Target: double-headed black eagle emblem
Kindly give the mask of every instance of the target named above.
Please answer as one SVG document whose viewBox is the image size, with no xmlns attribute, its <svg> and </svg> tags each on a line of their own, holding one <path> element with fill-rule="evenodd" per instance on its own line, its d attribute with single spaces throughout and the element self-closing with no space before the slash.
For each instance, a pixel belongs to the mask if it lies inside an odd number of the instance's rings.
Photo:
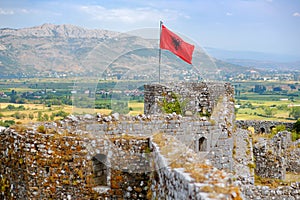
<svg viewBox="0 0 300 200">
<path fill-rule="evenodd" d="M 180 48 L 181 44 L 182 41 L 179 39 L 175 37 L 172 37 L 172 44 L 173 44 L 175 49 L 178 50 Z"/>
</svg>

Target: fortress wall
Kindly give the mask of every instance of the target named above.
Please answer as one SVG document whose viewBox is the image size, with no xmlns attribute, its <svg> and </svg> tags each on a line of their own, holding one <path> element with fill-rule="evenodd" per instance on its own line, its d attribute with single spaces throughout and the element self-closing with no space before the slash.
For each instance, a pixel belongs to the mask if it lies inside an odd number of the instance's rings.
<svg viewBox="0 0 300 200">
<path fill-rule="evenodd" d="M 183 114 L 186 114 L 187 111 L 191 113 L 195 116 L 210 116 L 213 110 L 213 109 L 220 97 L 226 94 L 231 93 L 233 94 L 233 90 L 230 84 L 218 83 L 206 83 L 202 82 L 198 83 L 180 82 L 172 83 L 167 85 L 153 84 L 144 86 L 144 110 L 145 114 L 159 114 L 163 113 L 162 104 L 164 100 L 171 102 L 175 100 L 173 94 L 174 94 L 178 97 L 182 107 L 181 108 Z"/>
<path fill-rule="evenodd" d="M 286 170 L 290 172 L 296 173 L 300 173 L 300 152 L 299 143 L 298 145 L 296 142 L 295 147 L 299 147 L 297 148 L 293 148 L 293 146 L 287 151 L 286 152 Z"/>
<path fill-rule="evenodd" d="M 227 83 L 202 83 L 172 83 L 167 86 L 158 84 L 148 85 L 144 86 L 145 90 L 144 103 L 145 101 L 144 109 L 145 114 L 163 114 L 163 101 L 171 102 L 175 102 L 174 94 L 177 94 L 182 105 L 181 109 L 183 114 L 192 115 L 195 121 L 201 119 L 204 115 L 206 120 L 208 120 L 211 125 L 204 129 L 194 130 L 189 125 L 189 123 L 181 123 L 175 130 L 163 129 L 168 133 L 181 132 L 179 127 L 183 127 L 183 132 L 186 136 L 190 133 L 198 133 L 194 137 L 195 148 L 193 148 L 197 153 L 201 147 L 200 141 L 203 136 L 205 139 L 206 151 L 209 152 L 209 157 L 213 164 L 220 169 L 232 170 L 232 155 L 233 141 L 230 137 L 234 130 L 235 119 L 234 110 L 234 92 L 232 86 Z M 179 138 L 187 144 L 194 141 L 185 141 L 186 137 Z M 176 127 L 176 123 L 172 125 Z"/>
<path fill-rule="evenodd" d="M 194 114 L 198 112 L 199 116 L 183 116 L 174 114 L 162 115 L 140 115 L 133 117 L 120 116 L 116 114 L 109 116 L 93 115 L 77 116 L 70 116 L 59 122 L 52 122 L 32 125 L 28 128 L 24 128 L 8 129 L 0 133 L 0 157 L 2 166 L 7 166 L 0 169 L 0 174 L 4 177 L 1 181 L 7 182 L 3 185 L 4 191 L 0 197 L 12 197 L 17 199 L 18 197 L 39 198 L 69 199 L 73 197 L 84 199 L 89 198 L 100 198 L 109 197 L 126 199 L 145 198 L 149 191 L 149 178 L 154 175 L 150 172 L 156 171 L 160 179 L 155 179 L 161 183 L 171 182 L 170 188 L 171 193 L 165 190 L 162 194 L 175 198 L 180 196 L 173 195 L 177 190 L 192 197 L 199 192 L 199 185 L 177 170 L 177 172 L 166 169 L 162 171 L 158 168 L 160 158 L 159 154 L 152 154 L 151 142 L 148 138 L 155 133 L 161 132 L 181 142 L 177 147 L 186 146 L 190 148 L 200 160 L 201 155 L 208 154 L 211 163 L 219 169 L 232 169 L 232 154 L 233 142 L 231 136 L 233 130 L 234 120 L 233 94 L 231 86 L 226 84 L 214 84 L 209 86 L 205 83 L 189 84 L 184 87 L 178 87 L 175 91 L 189 97 L 186 109 Z M 156 94 L 169 90 L 160 86 L 150 86 L 155 88 L 151 97 L 145 90 L 145 106 L 147 99 L 153 99 L 155 111 L 159 106 L 156 100 L 163 97 Z M 43 125 L 47 133 L 40 133 L 36 131 L 39 125 Z M 211 190 L 212 186 L 209 182 L 206 188 Z M 199 114 L 207 116 L 200 118 Z M 154 160 L 155 166 L 151 165 Z M 107 174 L 106 178 L 101 175 Z M 179 179 L 180 183 L 175 182 Z"/>
<path fill-rule="evenodd" d="M 105 122 L 100 119 L 96 117 L 88 120 L 81 117 L 74 117 L 76 116 L 69 117 L 63 121 L 59 131 L 70 128 L 70 130 L 79 134 L 87 132 L 96 136 L 109 135 L 116 135 L 127 134 L 141 136 L 150 136 L 155 133 L 161 132 L 172 135 L 180 139 L 184 143 L 189 146 L 196 151 L 198 151 L 195 144 L 196 140 L 203 136 L 207 138 L 209 145 L 211 139 L 218 139 L 210 137 L 210 131 L 220 130 L 214 127 L 208 120 L 200 121 L 200 119 L 195 119 L 191 117 L 182 117 L 178 115 L 171 114 L 158 117 L 156 116 L 147 117 L 143 115 L 135 117 L 109 121 L 110 122 Z M 74 129 L 71 127 L 79 127 L 81 128 Z"/>
<path fill-rule="evenodd" d="M 256 134 L 257 133 L 271 133 L 272 128 L 273 128 L 279 125 L 283 125 L 285 126 L 287 130 L 292 130 L 294 123 L 286 122 L 271 121 L 255 120 L 237 120 L 236 123 L 239 128 L 242 128 L 246 129 L 249 127 L 253 127 Z"/>
<path fill-rule="evenodd" d="M 222 171 L 220 171 L 211 165 L 209 161 L 205 160 L 199 159 L 198 155 L 193 152 L 188 150 L 183 146 L 179 146 L 180 141 L 170 135 L 164 135 L 164 137 L 158 139 L 153 139 L 153 151 L 156 171 L 154 172 L 151 188 L 151 195 L 152 199 L 168 199 L 172 200 L 183 199 L 207 200 L 212 199 L 242 199 L 239 189 L 235 186 L 233 186 L 228 174 Z"/>
<path fill-rule="evenodd" d="M 210 123 L 206 121 L 193 121 L 187 118 L 179 120 L 172 119 L 167 121 L 161 120 L 141 123 L 129 122 L 118 122 L 98 124 L 91 120 L 76 118 L 74 116 L 63 121 L 57 127 L 52 123 L 44 124 L 47 130 L 47 134 L 37 132 L 33 130 L 24 130 L 20 133 L 11 129 L 8 129 L 0 135 L 2 144 L 1 157 L 2 164 L 7 166 L 6 170 L 1 171 L 1 174 L 8 179 L 10 187 L 6 188 L 5 195 L 14 194 L 15 197 L 27 195 L 28 198 L 67 198 L 75 196 L 84 198 L 91 195 L 98 196 L 94 191 L 98 191 L 102 197 L 109 196 L 127 198 L 129 199 L 138 195 L 143 196 L 147 195 L 148 190 L 147 183 L 152 170 L 150 162 L 153 158 L 144 152 L 151 152 L 148 137 L 143 137 L 136 139 L 147 126 L 152 127 L 149 123 L 157 125 L 161 131 L 182 141 L 185 139 L 185 143 L 194 145 L 193 140 L 193 136 L 198 135 L 209 137 L 208 132 L 213 130 Z M 96 187 L 93 177 L 93 165 L 92 158 L 98 154 L 106 155 L 110 161 L 109 165 L 107 183 L 106 187 Z M 134 135 L 134 137 L 121 134 L 120 123 L 122 127 L 128 127 Z M 219 149 L 215 148 L 220 162 L 222 157 Z M 7 145 L 13 154 L 5 154 Z M 16 186 L 21 187 L 23 184 L 23 189 L 14 190 Z M 24 178 L 18 179 L 19 174 L 24 174 Z M 219 142 L 217 146 L 221 149 L 221 143 L 225 145 L 225 143 Z M 24 167 L 15 164 L 18 160 Z M 50 133 L 54 130 L 61 133 Z M 85 128 L 85 130 L 79 130 L 78 127 Z M 83 126 L 80 122 L 90 125 Z M 39 176 L 30 175 L 39 173 Z M 186 134 L 188 129 L 191 134 Z M 71 130 L 71 134 L 65 130 Z M 36 129 L 37 125 L 31 128 Z M 72 130 L 77 133 L 72 134 Z M 17 138 L 15 142 L 12 138 Z M 23 171 L 18 173 L 18 169 Z M 138 177 L 133 180 L 132 177 Z M 22 184 L 22 180 L 26 180 Z"/>
<path fill-rule="evenodd" d="M 285 153 L 290 151 L 290 147 L 292 143 L 291 138 L 291 133 L 286 131 L 282 131 L 284 132 L 280 132 L 276 135 L 270 140 L 263 139 L 257 142 L 254 146 L 253 151 L 255 159 L 256 166 L 255 170 L 255 174 L 261 177 L 268 178 L 274 178 L 284 180 L 288 161 Z"/>
<path fill-rule="evenodd" d="M 286 163 L 285 159 L 281 153 L 273 152 L 275 151 L 271 148 L 265 143 L 259 143 L 261 144 L 256 144 L 253 149 L 253 153 L 254 153 L 256 167 L 255 170 L 255 174 L 261 177 L 266 178 L 274 178 L 283 180 L 285 179 L 286 167 Z"/>
<path fill-rule="evenodd" d="M 16 132 L 8 132 L 4 135 L 4 128 L 1 132 L 0 139 L 1 142 L 0 147 L 0 175 L 1 175 L 0 179 L 1 189 L 0 198 L 5 200 L 5 197 L 10 200 L 11 194 L 15 194 L 13 198 L 18 199 L 22 197 L 27 196 L 28 186 L 27 181 L 28 183 L 27 167 L 24 161 L 26 157 L 26 153 L 23 149 L 26 145 L 24 136 L 20 135 Z M 18 193 L 12 193 L 11 188 L 12 186 L 14 190 L 18 190 Z M 27 146 L 31 146 L 31 144 L 27 144 Z M 22 145 L 20 144 L 25 143 Z"/>
<path fill-rule="evenodd" d="M 154 155 L 150 140 L 146 137 L 112 134 L 83 134 L 79 135 L 67 133 L 60 135 L 55 132 L 49 132 L 54 130 L 46 125 L 47 133 L 39 133 L 34 130 L 35 126 L 30 129 L 24 129 L 19 133 L 12 129 L 7 129 L 0 134 L 1 144 L 1 166 L 7 166 L 0 171 L 1 175 L 6 180 L 8 185 L 3 193 L 1 193 L 1 198 L 5 199 L 14 198 L 12 199 L 27 198 L 31 199 L 38 198 L 71 199 L 75 197 L 80 199 L 91 198 L 101 199 L 106 197 L 111 198 L 134 199 L 139 198 L 144 199 L 149 193 L 151 176 L 156 173 L 160 178 L 155 180 L 164 183 L 170 182 L 176 185 L 170 186 L 170 192 L 165 191 L 160 195 L 166 195 L 171 198 L 177 199 L 183 195 L 187 195 L 193 199 L 207 199 L 207 196 L 199 193 L 200 190 L 198 185 L 187 177 L 179 170 L 170 172 L 168 168 L 162 169 L 156 167 L 161 166 L 160 156 L 157 151 Z M 98 170 L 100 173 L 107 173 L 106 179 L 99 180 L 95 180 L 94 166 L 95 164 L 93 160 L 98 155 L 105 155 L 106 159 L 105 163 L 106 169 Z M 176 138 L 176 133 L 167 135 Z M 200 128 L 203 123 L 196 123 Z M 99 185 L 98 181 L 107 183 Z M 154 160 L 155 166 L 150 165 Z M 172 124 L 169 128 L 175 129 Z M 209 183 L 206 187 L 212 187 Z M 173 123 L 166 123 L 169 125 Z"/>
<path fill-rule="evenodd" d="M 233 130 L 233 124 L 232 120 L 235 119 L 230 115 L 234 112 L 223 111 L 229 107 L 233 107 L 230 102 L 228 106 L 221 103 L 219 107 L 221 107 L 215 115 L 220 117 L 220 113 L 227 115 L 220 119 L 216 117 L 219 122 L 201 121 L 191 117 L 180 117 L 177 115 L 166 115 L 159 117 L 151 117 L 147 119 L 127 119 L 129 121 L 121 121 L 101 122 L 97 122 L 97 118 L 90 120 L 84 120 L 79 118 L 75 120 L 79 122 L 83 120 L 85 125 L 77 124 L 76 127 L 81 127 L 82 131 L 86 131 L 98 136 L 105 135 L 105 134 L 112 135 L 127 134 L 141 136 L 150 136 L 155 133 L 162 132 L 173 136 L 188 146 L 196 152 L 209 154 L 208 155 L 213 164 L 219 169 L 223 169 L 232 170 L 232 155 L 233 141 L 230 135 Z M 62 129 L 66 129 L 66 127 L 74 126 L 74 119 L 66 119 Z M 200 144 L 201 138 L 205 138 L 205 144 Z M 223 98 L 224 102 L 226 102 L 228 98 Z M 205 148 L 201 147 L 205 146 Z"/>
<path fill-rule="evenodd" d="M 268 200 L 272 199 L 276 200 L 291 199 L 300 199 L 300 184 L 299 182 L 297 183 L 292 183 L 291 186 L 281 186 L 277 188 L 271 188 L 267 186 L 260 186 L 248 185 L 241 187 L 241 191 L 243 192 L 245 199 L 253 199 Z"/>
<path fill-rule="evenodd" d="M 0 197 L 8 199 L 68 199 L 68 195 L 75 196 L 79 198 L 85 198 L 86 195 L 90 195 L 92 185 L 91 178 L 91 167 L 89 162 L 84 158 L 85 152 L 82 139 L 77 137 L 62 136 L 58 137 L 52 134 L 43 134 L 30 130 L 22 130 L 16 131 L 11 129 L 7 129 L 0 134 L 0 152 L 1 168 L 0 173 L 2 177 L 2 181 L 5 180 L 4 191 L 0 192 Z"/>
<path fill-rule="evenodd" d="M 234 129 L 235 120 L 234 109 L 234 105 L 233 90 L 230 84 L 226 84 L 222 85 L 209 85 L 210 90 L 216 91 L 212 94 L 220 95 L 217 100 L 210 118 L 215 124 L 214 129 L 209 131 L 213 138 L 212 140 L 214 143 L 212 146 L 211 150 L 208 155 L 208 157 L 214 165 L 219 169 L 223 169 L 227 170 L 232 171 L 233 167 L 233 157 L 232 159 L 233 151 L 233 139 L 232 134 L 235 130 Z M 217 99 L 217 96 L 212 97 Z"/>
<path fill-rule="evenodd" d="M 68 136 L 53 134 L 38 133 L 33 130 L 24 130 L 20 133 L 12 129 L 7 129 L 0 134 L 0 156 L 1 166 L 0 170 L 1 180 L 1 188 L 0 199 L 84 199 L 109 197 L 126 199 L 133 199 L 133 197 L 145 197 L 148 190 L 147 186 L 151 169 L 149 164 L 151 159 L 148 159 L 145 152 L 150 152 L 149 145 L 149 139 L 145 138 L 125 137 L 126 138 L 114 137 L 95 138 L 91 135 L 80 136 L 67 134 Z M 95 158 L 100 155 L 106 155 L 108 162 L 101 166 L 104 169 L 97 169 L 100 174 L 107 173 L 106 177 L 95 179 L 98 173 L 95 173 Z"/>
</svg>

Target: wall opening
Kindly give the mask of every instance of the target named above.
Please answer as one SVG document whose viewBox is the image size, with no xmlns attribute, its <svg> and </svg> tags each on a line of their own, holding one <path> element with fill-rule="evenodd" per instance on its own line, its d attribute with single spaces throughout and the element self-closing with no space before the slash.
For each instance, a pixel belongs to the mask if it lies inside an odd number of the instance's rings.
<svg viewBox="0 0 300 200">
<path fill-rule="evenodd" d="M 201 137 L 199 140 L 199 151 L 207 151 L 207 139 L 205 137 Z"/>
<path fill-rule="evenodd" d="M 107 177 L 108 179 L 108 170 L 106 165 L 107 161 L 107 156 L 103 154 L 96 154 L 92 159 L 93 165 L 93 169 L 94 181 L 96 186 L 107 186 L 108 184 Z"/>
<path fill-rule="evenodd" d="M 47 166 L 45 168 L 46 173 L 48 174 L 50 172 L 50 168 L 51 167 Z"/>
<path fill-rule="evenodd" d="M 261 127 L 260 129 L 260 133 L 262 133 L 262 134 L 266 132 L 265 129 L 266 128 Z"/>
</svg>

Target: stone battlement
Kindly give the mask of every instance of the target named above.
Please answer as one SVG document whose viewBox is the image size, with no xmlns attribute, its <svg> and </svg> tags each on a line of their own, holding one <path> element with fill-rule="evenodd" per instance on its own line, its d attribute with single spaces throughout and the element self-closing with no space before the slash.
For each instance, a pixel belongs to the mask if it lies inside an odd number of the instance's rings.
<svg viewBox="0 0 300 200">
<path fill-rule="evenodd" d="M 172 102 L 179 101 L 179 110 L 182 114 L 186 114 L 191 115 L 195 117 L 204 116 L 210 116 L 212 113 L 214 108 L 217 104 L 219 99 L 225 96 L 231 96 L 233 99 L 233 89 L 230 84 L 225 83 L 210 83 L 202 82 L 198 83 L 188 82 L 179 82 L 171 83 L 167 85 L 154 84 L 152 85 L 145 85 L 144 88 L 145 89 L 144 96 L 144 110 L 145 114 L 160 114 L 164 112 L 163 106 L 164 102 Z"/>
</svg>

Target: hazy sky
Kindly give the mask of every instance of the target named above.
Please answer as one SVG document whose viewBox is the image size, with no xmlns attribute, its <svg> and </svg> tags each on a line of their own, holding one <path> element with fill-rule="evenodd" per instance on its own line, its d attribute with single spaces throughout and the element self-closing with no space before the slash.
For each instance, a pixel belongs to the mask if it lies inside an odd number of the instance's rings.
<svg viewBox="0 0 300 200">
<path fill-rule="evenodd" d="M 129 31 L 142 28 L 159 26 L 159 20 L 163 20 L 165 25 L 172 30 L 183 34 L 196 41 L 202 46 L 219 48 L 227 50 L 243 50 L 295 55 L 300 55 L 300 0 L 174 0 L 170 1 L 166 0 L 113 0 L 109 1 L 97 0 L 60 0 L 0 0 L 0 28 L 20 28 L 40 25 L 44 23 L 63 24 L 72 24 L 87 28 L 105 29 L 117 31 Z"/>
</svg>

